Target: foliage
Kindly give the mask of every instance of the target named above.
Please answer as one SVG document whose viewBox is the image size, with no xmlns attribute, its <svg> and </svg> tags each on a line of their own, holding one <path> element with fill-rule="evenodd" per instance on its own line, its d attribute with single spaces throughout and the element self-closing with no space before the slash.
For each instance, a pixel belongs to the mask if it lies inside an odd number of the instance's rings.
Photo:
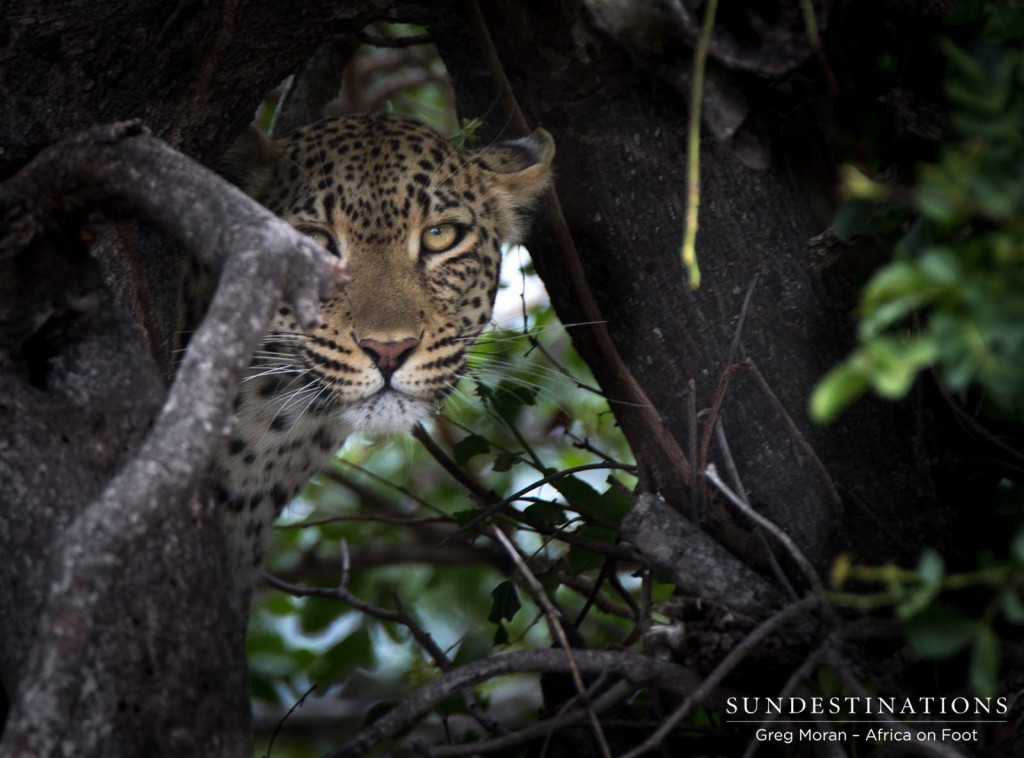
<svg viewBox="0 0 1024 758">
<path fill-rule="evenodd" d="M 506 649 L 550 646 L 551 640 L 541 614 L 521 575 L 508 573 L 507 560 L 483 532 L 492 519 L 511 537 L 547 592 L 569 619 L 582 620 L 588 593 L 597 601 L 582 632 L 596 649 L 625 639 L 633 629 L 633 620 L 614 586 L 639 588 L 629 575 L 601 584 L 604 557 L 588 547 L 562 541 L 581 534 L 600 544 L 614 542 L 618 522 L 626 513 L 633 479 L 628 449 L 603 398 L 587 388 L 593 383 L 547 304 L 530 309 L 528 329 L 494 329 L 473 348 L 472 370 L 428 434 L 465 475 L 511 507 L 491 514 L 420 445 L 409 439 L 350 439 L 331 472 L 316 479 L 277 528 L 268 572 L 288 578 L 327 577 L 309 584 L 336 586 L 345 555 L 353 567 L 346 588 L 362 600 L 385 609 L 408 608 L 454 664 L 466 663 Z M 357 612 L 340 601 L 273 593 L 262 594 L 255 605 L 248 644 L 256 712 L 272 712 L 260 703 L 289 707 L 313 684 L 329 698 L 359 710 L 358 719 L 369 718 L 376 705 L 396 701 L 441 672 L 438 664 L 403 625 Z M 477 688 L 480 700 L 496 698 L 536 708 L 539 696 L 535 683 L 520 680 Z M 461 698 L 438 711 L 439 722 L 466 725 L 467 701 Z"/>
<path fill-rule="evenodd" d="M 858 321 L 859 348 L 820 383 L 810 402 L 813 417 L 828 422 L 869 389 L 887 399 L 904 397 L 922 371 L 933 370 L 946 391 L 977 396 L 988 415 L 1019 422 L 1024 419 L 1024 89 L 1024 49 L 1018 43 L 1024 24 L 1024 6 L 1018 3 L 969 2 L 952 21 L 951 34 L 974 38 L 966 42 L 940 41 L 948 63 L 946 90 L 949 106 L 945 139 L 936 159 L 919 167 L 913 187 L 905 190 L 872 180 L 853 167 L 847 167 L 842 181 L 847 198 L 833 221 L 833 232 L 844 243 L 871 236 L 892 248 L 891 260 L 877 270 L 863 290 Z M 1019 484 L 1003 478 L 994 496 L 1017 514 L 1014 536 L 1004 551 L 976 555 L 971 570 L 949 571 L 941 554 L 926 550 L 916 568 L 852 565 L 844 554 L 833 565 L 831 600 L 836 606 L 867 615 L 890 614 L 901 623 L 907 641 L 925 661 L 963 661 L 970 686 L 978 695 L 996 695 L 1002 638 L 1016 638 L 1024 621 L 1024 526 L 1020 522 L 1022 498 Z"/>
<path fill-rule="evenodd" d="M 864 234 L 895 241 L 892 261 L 878 270 L 865 288 L 859 313 L 859 348 L 823 380 L 812 398 L 811 411 L 818 421 L 828 421 L 869 388 L 887 399 L 905 396 L 920 371 L 934 368 L 945 387 L 956 394 L 975 386 L 985 396 L 994 412 L 1024 419 L 1024 112 L 1024 49 L 1013 40 L 1013 30 L 1024 28 L 1024 6 L 989 2 L 976 4 L 960 20 L 982 25 L 978 39 L 963 48 L 946 39 L 943 45 L 948 61 L 947 90 L 950 106 L 945 141 L 937 160 L 921 167 L 911 191 L 904 191 L 871 180 L 850 167 L 844 183 L 849 198 L 837 215 L 832 229 L 845 242 Z"/>
<path fill-rule="evenodd" d="M 1007 555 L 999 559 L 988 555 L 981 556 L 979 567 L 972 572 L 949 573 L 941 556 L 931 549 L 922 555 L 915 570 L 893 566 L 853 566 L 845 554 L 833 566 L 831 600 L 835 605 L 866 613 L 889 610 L 902 622 L 907 640 L 922 658 L 937 660 L 952 658 L 970 649 L 968 668 L 970 685 L 980 695 L 994 697 L 999 679 L 1000 635 L 1009 629 L 1011 638 L 1019 637 L 1019 628 L 1024 622 L 1024 527 L 1020 527 L 1014 535 Z M 856 591 L 841 591 L 851 583 Z"/>
</svg>

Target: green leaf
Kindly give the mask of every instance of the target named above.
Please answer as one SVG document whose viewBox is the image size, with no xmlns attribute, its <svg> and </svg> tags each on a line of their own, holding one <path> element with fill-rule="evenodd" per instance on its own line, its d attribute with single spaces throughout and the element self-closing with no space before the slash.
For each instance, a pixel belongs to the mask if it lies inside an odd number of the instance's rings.
<svg viewBox="0 0 1024 758">
<path fill-rule="evenodd" d="M 276 689 L 272 680 L 255 674 L 250 671 L 250 684 L 251 694 L 254 699 L 266 701 L 272 703 L 279 703 L 280 699 Z"/>
<path fill-rule="evenodd" d="M 918 565 L 918 573 L 924 583 L 928 586 L 936 586 L 941 584 L 945 576 L 945 571 L 944 562 L 941 556 L 935 550 L 927 549 L 922 555 Z"/>
<path fill-rule="evenodd" d="M 498 584 L 491 593 L 492 605 L 488 618 L 491 623 L 500 623 L 502 619 L 512 620 L 521 607 L 520 601 L 514 583 L 509 579 Z"/>
<path fill-rule="evenodd" d="M 863 394 L 868 384 L 867 379 L 861 369 L 854 365 L 851 359 L 832 370 L 813 391 L 810 406 L 811 417 L 818 423 L 829 423 L 846 407 Z"/>
<path fill-rule="evenodd" d="M 859 235 L 866 232 L 871 227 L 878 212 L 878 206 L 875 202 L 860 200 L 851 200 L 843 203 L 834 216 L 832 226 L 835 236 L 842 242 L 849 244 Z"/>
<path fill-rule="evenodd" d="M 453 658 L 454 665 L 461 665 L 485 658 L 492 652 L 492 644 L 482 633 L 483 629 L 478 631 L 471 631 L 461 642 Z"/>
<path fill-rule="evenodd" d="M 603 563 L 603 557 L 599 554 L 574 543 L 570 548 L 567 555 L 567 568 L 571 574 L 580 574 L 597 568 Z"/>
<path fill-rule="evenodd" d="M 601 554 L 577 544 L 572 544 L 567 555 L 567 568 L 570 573 L 578 574 L 595 569 L 602 565 L 604 558 Z M 613 544 L 617 535 L 617 531 L 591 525 L 586 525 L 576 532 L 579 535 L 606 544 Z"/>
<path fill-rule="evenodd" d="M 920 293 L 924 285 L 924 278 L 915 265 L 906 261 L 894 261 L 879 270 L 866 286 L 864 292 L 862 310 L 866 313 L 870 313 L 884 303 Z"/>
<path fill-rule="evenodd" d="M 489 519 L 481 519 L 472 526 L 466 527 L 476 519 L 477 519 L 485 512 L 481 509 L 468 509 L 453 513 L 452 517 L 461 529 L 466 529 L 468 534 L 478 534 L 481 528 L 486 525 Z"/>
<path fill-rule="evenodd" d="M 522 513 L 522 519 L 526 524 L 542 528 L 546 527 L 551 528 L 563 523 L 567 520 L 563 509 L 551 503 L 545 502 L 539 502 L 531 505 L 524 509 Z"/>
<path fill-rule="evenodd" d="M 963 270 L 954 252 L 948 248 L 934 247 L 928 250 L 921 256 L 918 268 L 922 276 L 931 284 L 941 287 L 956 287 L 963 276 Z"/>
<path fill-rule="evenodd" d="M 282 593 L 278 593 L 261 602 L 261 607 L 271 614 L 277 616 L 286 616 L 295 612 L 296 604 L 292 598 Z"/>
<path fill-rule="evenodd" d="M 496 472 L 507 472 L 515 465 L 521 461 L 520 455 L 512 453 L 503 452 L 496 455 L 492 469 Z"/>
<path fill-rule="evenodd" d="M 492 400 L 492 406 L 501 418 L 510 423 L 515 423 L 522 406 L 533 406 L 540 388 L 523 386 L 516 384 L 503 382 L 494 393 Z"/>
<path fill-rule="evenodd" d="M 300 613 L 300 628 L 304 633 L 313 634 L 324 630 L 345 612 L 345 608 L 339 601 L 322 598 L 311 597 L 306 599 Z"/>
<path fill-rule="evenodd" d="M 902 619 L 908 619 L 922 612 L 934 599 L 939 593 L 942 585 L 932 586 L 925 585 L 912 591 L 907 598 L 900 602 L 896 609 L 897 616 Z"/>
<path fill-rule="evenodd" d="M 911 592 L 910 596 L 898 605 L 896 611 L 899 618 L 906 619 L 911 618 L 925 609 L 934 599 L 942 589 L 942 583 L 945 576 L 945 566 L 942 558 L 935 550 L 926 550 L 922 555 L 917 569 L 922 585 Z"/>
<path fill-rule="evenodd" d="M 461 693 L 457 693 L 443 700 L 435 706 L 434 711 L 442 717 L 468 713 L 468 707 L 464 697 Z"/>
<path fill-rule="evenodd" d="M 948 658 L 966 647 L 974 639 L 977 629 L 977 623 L 961 611 L 947 606 L 932 605 L 907 620 L 906 627 L 908 641 L 923 657 L 933 659 Z"/>
<path fill-rule="evenodd" d="M 1016 561 L 1024 563 L 1024 529 L 1020 529 L 1015 535 L 1011 543 L 1011 551 Z"/>
<path fill-rule="evenodd" d="M 997 693 L 1000 654 L 999 647 L 999 639 L 988 625 L 979 628 L 974 641 L 970 665 L 970 682 L 974 690 L 981 696 L 992 697 Z"/>
<path fill-rule="evenodd" d="M 1021 598 L 1014 589 L 1007 588 L 1002 591 L 1000 597 L 1000 601 L 1003 614 L 1006 619 L 1012 623 L 1016 624 L 1020 624 L 1024 623 L 1024 603 Z"/>
<path fill-rule="evenodd" d="M 556 479 L 550 483 L 559 492 L 574 509 L 583 513 L 588 513 L 597 505 L 600 495 L 592 486 L 575 476 L 569 476 Z"/>
<path fill-rule="evenodd" d="M 485 454 L 490 451 L 490 444 L 487 439 L 479 435 L 471 434 L 453 445 L 453 456 L 455 460 L 459 465 L 463 465 L 475 456 Z"/>
<path fill-rule="evenodd" d="M 617 527 L 632 508 L 632 501 L 628 493 L 622 491 L 619 487 L 612 485 L 604 492 L 600 496 L 592 508 L 592 515 Z"/>
<path fill-rule="evenodd" d="M 357 668 L 370 665 L 373 661 L 373 647 L 369 632 L 362 627 L 324 652 L 310 669 L 310 677 L 318 683 L 326 685 L 340 680 Z"/>
</svg>

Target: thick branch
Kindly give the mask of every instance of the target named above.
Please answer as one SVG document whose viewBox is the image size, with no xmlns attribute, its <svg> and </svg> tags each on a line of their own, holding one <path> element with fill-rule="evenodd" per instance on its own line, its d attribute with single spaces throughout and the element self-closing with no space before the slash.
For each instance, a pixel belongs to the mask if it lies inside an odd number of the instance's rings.
<svg viewBox="0 0 1024 758">
<path fill-rule="evenodd" d="M 49 595 L 13 706 L 2 754 L 54 755 L 64 732 L 70 728 L 84 687 L 80 663 L 93 638 L 96 610 L 118 586 L 118 573 L 133 545 L 143 539 L 169 509 L 180 508 L 196 485 L 215 446 L 225 433 L 231 392 L 283 292 L 306 325 L 318 321 L 318 302 L 341 277 L 342 269 L 319 248 L 220 178 L 149 136 L 136 122 L 94 128 L 47 149 L 0 189 L 0 206 L 8 219 L 11 209 L 28 210 L 20 236 L 7 235 L 0 243 L 12 248 L 23 244 L 65 210 L 97 206 L 130 214 L 174 236 L 212 265 L 223 264 L 222 281 L 204 322 L 196 333 L 156 425 L 134 459 L 111 481 L 103 495 L 78 515 L 55 546 Z"/>
<path fill-rule="evenodd" d="M 753 618 L 763 618 L 784 604 L 784 596 L 695 525 L 669 508 L 656 495 L 644 494 L 638 497 L 632 510 L 622 522 L 622 538 L 653 566 L 666 575 L 684 592 L 699 597 L 712 598 L 733 610 Z"/>
</svg>

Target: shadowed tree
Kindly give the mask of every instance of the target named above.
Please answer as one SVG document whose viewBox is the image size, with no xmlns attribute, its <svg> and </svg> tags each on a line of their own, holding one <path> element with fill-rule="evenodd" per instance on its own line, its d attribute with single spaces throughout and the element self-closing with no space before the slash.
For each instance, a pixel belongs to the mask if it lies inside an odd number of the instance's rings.
<svg viewBox="0 0 1024 758">
<path fill-rule="evenodd" d="M 944 2 L 814 2 L 822 39 L 815 43 L 794 3 L 738 3 L 722 9 L 710 40 L 703 112 L 698 251 L 703 283 L 692 291 L 679 252 L 686 201 L 686 141 L 693 55 L 703 9 L 687 2 L 365 2 L 277 4 L 52 3 L 10 0 L 0 19 L 0 487 L 0 672 L 8 704 L 2 755 L 251 755 L 242 623 L 224 606 L 218 532 L 205 504 L 203 463 L 225 432 L 227 397 L 279 298 L 288 298 L 307 319 L 340 272 L 299 236 L 207 170 L 251 119 L 262 97 L 292 73 L 321 86 L 291 92 L 298 124 L 321 112 L 369 23 L 386 19 L 425 25 L 451 77 L 461 117 L 482 119 L 477 138 L 485 142 L 544 126 L 558 144 L 556 189 L 543 205 L 528 246 L 561 321 L 586 324 L 572 332 L 635 455 L 639 480 L 633 510 L 622 523 L 620 561 L 666 575 L 683 594 L 745 619 L 738 639 L 762 622 L 785 623 L 793 657 L 821 646 L 834 619 L 789 600 L 820 591 L 822 575 L 842 551 L 863 562 L 913 561 L 928 544 L 973 555 L 972 529 L 958 506 L 982 483 L 1000 477 L 1001 456 L 966 435 L 944 395 L 926 377 L 904 403 L 861 400 L 830 427 L 814 426 L 806 409 L 814 385 L 851 349 L 858 274 L 819 254 L 840 244 L 827 233 L 839 160 L 852 134 L 870 129 L 879 165 L 896 175 L 935 147 L 934 131 L 921 128 L 939 94 L 935 49 L 925 41 L 942 22 Z M 173 336 L 184 275 L 184 245 L 222 273 L 216 301 L 171 386 Z M 641 656 L 580 653 L 579 670 L 616 672 L 683 698 L 699 690 L 706 651 L 676 652 L 675 682 L 664 682 Z M 399 707 L 342 754 L 357 754 L 450 693 L 503 670 L 481 668 Z M 565 672 L 554 649 L 502 669 Z M 904 58 L 899 84 L 862 63 L 894 51 Z M 880 675 L 878 655 L 848 650 L 857 670 Z M 784 657 L 770 675 L 783 681 L 802 659 Z M 731 506 L 717 475 L 745 501 Z M 704 644 L 697 621 L 690 646 Z"/>
</svg>

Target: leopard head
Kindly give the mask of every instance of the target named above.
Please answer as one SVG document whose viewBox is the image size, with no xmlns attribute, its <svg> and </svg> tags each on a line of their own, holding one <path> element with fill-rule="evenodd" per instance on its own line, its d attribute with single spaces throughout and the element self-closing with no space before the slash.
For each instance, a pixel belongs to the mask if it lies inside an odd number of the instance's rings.
<svg viewBox="0 0 1024 758">
<path fill-rule="evenodd" d="M 529 210 L 550 183 L 554 144 L 547 131 L 473 151 L 460 149 L 422 123 L 404 117 L 376 114 L 321 121 L 272 141 L 252 131 L 241 138 L 226 156 L 224 173 L 257 200 L 345 261 L 352 280 L 323 306 L 323 324 L 303 332 L 287 305 L 279 308 L 255 368 L 290 364 L 292 373 L 267 371 L 268 381 L 302 383 L 314 411 L 337 414 L 350 429 L 387 432 L 407 431 L 434 412 L 440 400 L 453 390 L 466 364 L 466 351 L 490 319 L 499 279 L 502 245 L 520 242 Z"/>
</svg>

